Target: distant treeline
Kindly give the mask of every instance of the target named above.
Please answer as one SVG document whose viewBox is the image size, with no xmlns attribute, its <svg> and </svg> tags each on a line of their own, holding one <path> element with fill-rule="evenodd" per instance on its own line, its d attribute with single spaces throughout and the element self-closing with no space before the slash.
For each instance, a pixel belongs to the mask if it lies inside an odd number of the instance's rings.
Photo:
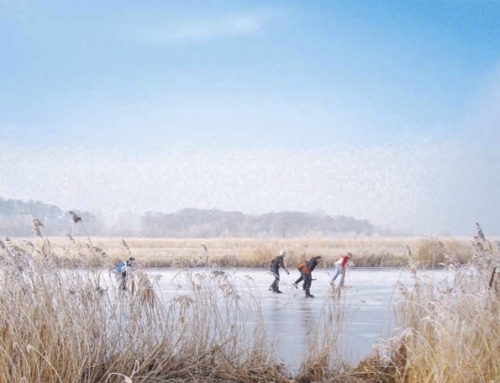
<svg viewBox="0 0 500 383">
<path fill-rule="evenodd" d="M 44 225 L 42 230 L 45 235 L 60 235 L 73 234 L 79 228 L 74 228 L 70 217 L 68 211 L 64 211 L 55 205 L 47 204 L 37 201 L 25 201 L 13 199 L 6 199 L 0 198 L 0 235 L 7 236 L 30 236 L 34 234 L 32 222 L 35 217 Z M 88 234 L 97 235 L 101 226 L 96 216 L 88 212 L 83 212 L 75 210 L 90 230 Z"/>
<path fill-rule="evenodd" d="M 334 217 L 326 215 L 295 212 L 274 212 L 258 215 L 247 215 L 240 212 L 228 212 L 217 210 L 184 209 L 172 214 L 149 212 L 142 217 L 141 226 L 143 236 L 184 238 L 189 237 L 207 238 L 224 237 L 274 237 L 279 238 L 313 236 L 329 236 L 343 234 L 371 235 L 376 230 L 370 222 L 349 217 L 342 216 Z"/>
<path fill-rule="evenodd" d="M 149 212 L 139 215 L 128 213 L 117 216 L 114 223 L 92 213 L 73 209 L 82 219 L 84 226 L 73 222 L 67 211 L 56 206 L 36 201 L 25 201 L 0 198 L 0 235 L 15 236 L 29 236 L 33 234 L 32 219 L 36 216 L 43 224 L 43 234 L 56 236 L 65 235 L 128 236 L 175 238 L 259 237 L 273 237 L 277 238 L 319 236 L 358 235 L 371 235 L 376 233 L 376 228 L 368 221 L 345 216 L 330 216 L 325 214 L 296 212 L 274 212 L 258 215 L 249 215 L 238 212 L 228 212 L 219 210 L 183 209 L 173 213 Z"/>
</svg>

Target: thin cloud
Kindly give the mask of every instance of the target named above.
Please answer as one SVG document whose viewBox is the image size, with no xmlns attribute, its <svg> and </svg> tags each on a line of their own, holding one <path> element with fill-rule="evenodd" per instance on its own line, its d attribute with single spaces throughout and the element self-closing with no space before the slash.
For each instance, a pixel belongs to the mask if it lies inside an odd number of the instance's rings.
<svg viewBox="0 0 500 383">
<path fill-rule="evenodd" d="M 213 20 L 203 20 L 199 19 L 193 20 L 189 20 L 159 27 L 146 28 L 137 33 L 136 36 L 143 40 L 160 42 L 193 40 L 191 41 L 204 41 L 233 36 L 243 36 L 254 35 L 262 31 L 268 23 L 270 17 L 263 15 L 244 15 L 229 15 Z"/>
</svg>

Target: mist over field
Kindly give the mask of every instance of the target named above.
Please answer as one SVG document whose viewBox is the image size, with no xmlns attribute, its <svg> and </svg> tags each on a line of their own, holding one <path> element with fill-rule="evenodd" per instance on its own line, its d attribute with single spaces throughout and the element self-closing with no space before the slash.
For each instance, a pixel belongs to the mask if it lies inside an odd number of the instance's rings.
<svg viewBox="0 0 500 383">
<path fill-rule="evenodd" d="M 421 235 L 469 235 L 474 232 L 475 222 L 480 222 L 488 234 L 497 234 L 498 203 L 496 202 L 499 180 L 495 170 L 499 155 L 493 149 L 493 141 L 479 137 L 466 140 L 421 142 L 417 145 L 407 145 L 371 148 L 346 148 L 311 150 L 172 149 L 164 150 L 132 148 L 128 150 L 89 150 L 82 152 L 75 149 L 33 149 L 29 147 L 3 147 L 0 156 L 2 165 L 0 195 L 4 198 L 31 199 L 53 204 L 65 209 L 88 210 L 108 218 L 110 224 L 126 211 L 131 218 L 149 211 L 172 212 L 185 208 L 216 209 L 254 214 L 283 211 L 318 212 L 334 216 L 343 215 L 368 220 L 379 227 L 399 233 Z"/>
</svg>

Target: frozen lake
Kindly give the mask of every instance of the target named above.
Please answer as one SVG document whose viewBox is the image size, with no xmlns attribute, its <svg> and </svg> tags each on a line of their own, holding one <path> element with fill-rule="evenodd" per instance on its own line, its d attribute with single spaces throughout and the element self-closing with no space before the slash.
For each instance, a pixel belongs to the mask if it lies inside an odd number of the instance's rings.
<svg viewBox="0 0 500 383">
<path fill-rule="evenodd" d="M 394 326 L 392 302 L 399 297 L 396 288 L 398 281 L 409 287 L 413 286 L 414 279 L 408 270 L 389 268 L 348 268 L 344 287 L 339 297 L 333 296 L 330 284 L 330 270 L 318 269 L 314 271 L 311 292 L 316 298 L 305 298 L 302 290 L 294 288 L 292 284 L 299 277 L 299 272 L 291 269 L 290 276 L 281 271 L 281 294 L 272 293 L 268 289 L 274 278 L 266 269 L 236 268 L 234 269 L 217 269 L 226 273 L 238 284 L 251 285 L 254 298 L 260 301 L 269 335 L 276 344 L 280 360 L 291 368 L 296 369 L 308 350 L 307 346 L 310 335 L 323 321 L 326 307 L 332 312 L 342 312 L 341 333 L 338 346 L 344 359 L 354 363 L 372 352 L 374 345 L 380 340 L 384 341 Z M 170 300 L 181 294 L 189 294 L 189 286 L 179 269 L 145 269 L 148 276 L 155 279 L 154 288 L 162 300 Z M 418 277 L 422 280 L 436 283 L 446 277 L 447 270 L 418 271 Z M 189 270 L 193 273 L 212 273 L 214 269 L 196 269 Z"/>
</svg>

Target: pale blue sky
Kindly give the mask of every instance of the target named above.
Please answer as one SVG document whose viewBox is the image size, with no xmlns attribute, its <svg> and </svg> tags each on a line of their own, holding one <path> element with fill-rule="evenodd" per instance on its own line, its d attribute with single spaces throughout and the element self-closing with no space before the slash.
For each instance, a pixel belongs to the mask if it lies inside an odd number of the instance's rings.
<svg viewBox="0 0 500 383">
<path fill-rule="evenodd" d="M 332 215 L 343 214 L 371 220 L 374 224 L 424 234 L 473 234 L 476 220 L 483 224 L 485 231 L 500 234 L 498 155 L 500 83 L 500 2 L 492 0 L 366 1 L 88 1 L 84 2 L 0 0 L 0 197 L 34 199 L 64 207 L 96 210 L 173 211 L 183 207 L 216 208 L 254 213 L 285 210 L 322 211 Z"/>
</svg>

